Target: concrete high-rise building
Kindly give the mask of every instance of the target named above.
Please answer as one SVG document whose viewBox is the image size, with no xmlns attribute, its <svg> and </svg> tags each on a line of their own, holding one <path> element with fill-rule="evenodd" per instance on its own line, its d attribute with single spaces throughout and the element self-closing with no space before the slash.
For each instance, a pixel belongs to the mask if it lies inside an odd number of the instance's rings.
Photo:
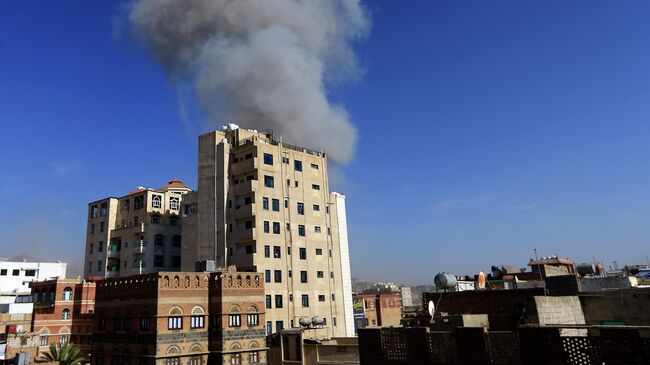
<svg viewBox="0 0 650 365">
<path fill-rule="evenodd" d="M 345 196 L 328 190 L 328 163 L 325 153 L 284 143 L 273 138 L 272 134 L 259 132 L 230 125 L 222 131 L 213 131 L 199 137 L 198 192 L 187 194 L 183 204 L 183 222 L 182 271 L 194 270 L 196 261 L 215 260 L 218 266 L 236 265 L 239 270 L 265 273 L 266 289 L 266 329 L 269 334 L 285 328 L 315 323 L 315 336 L 354 336 L 354 330 L 345 204 Z"/>
<path fill-rule="evenodd" d="M 120 198 L 111 197 L 89 203 L 84 273 L 86 277 L 98 276 L 103 277 L 118 277 L 161 271 L 179 271 L 181 264 L 181 238 L 180 215 L 183 196 L 191 190 L 179 180 L 173 180 L 161 188 L 155 189 L 141 187 Z"/>
</svg>

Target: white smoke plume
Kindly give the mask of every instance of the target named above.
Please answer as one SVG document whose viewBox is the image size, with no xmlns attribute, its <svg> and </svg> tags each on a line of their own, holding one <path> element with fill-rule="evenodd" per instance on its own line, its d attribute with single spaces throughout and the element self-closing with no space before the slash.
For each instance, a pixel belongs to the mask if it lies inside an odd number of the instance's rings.
<svg viewBox="0 0 650 365">
<path fill-rule="evenodd" d="M 261 130 L 272 129 L 286 141 L 325 151 L 335 161 L 346 162 L 353 156 L 356 140 L 356 130 L 344 108 L 329 101 L 326 90 L 328 85 L 358 77 L 359 69 L 351 43 L 364 39 L 368 33 L 370 25 L 369 17 L 359 0 L 135 0 L 128 6 L 128 18 L 134 34 L 144 42 L 164 68 L 172 81 L 190 80 L 200 103 L 209 117 L 220 125 L 227 121 L 233 121 L 247 127 Z"/>
</svg>

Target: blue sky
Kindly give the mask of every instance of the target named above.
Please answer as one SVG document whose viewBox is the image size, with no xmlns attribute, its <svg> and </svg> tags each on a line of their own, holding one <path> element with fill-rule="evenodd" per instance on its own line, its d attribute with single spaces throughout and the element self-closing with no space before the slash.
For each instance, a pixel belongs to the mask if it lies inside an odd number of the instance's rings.
<svg viewBox="0 0 650 365">
<path fill-rule="evenodd" d="M 333 189 L 346 193 L 353 276 L 368 280 L 388 280 L 414 284 L 431 282 L 436 272 L 474 273 L 496 264 L 524 265 L 536 247 L 541 255 L 557 254 L 581 262 L 595 257 L 608 265 L 643 262 L 650 248 L 650 32 L 650 2 L 560 1 L 530 2 L 509 1 L 367 1 L 373 24 L 369 39 L 355 46 L 365 74 L 359 80 L 330 89 L 331 99 L 346 106 L 360 134 L 355 160 L 337 171 Z M 157 187 L 176 177 L 196 188 L 196 132 L 188 131 L 179 117 L 178 92 L 144 50 L 126 35 L 115 35 L 118 2 L 58 2 L 7 2 L 2 5 L 3 20 L 0 24 L 0 120 L 4 139 L 0 146 L 0 196 L 6 209 L 0 210 L 0 257 L 24 253 L 82 264 L 87 202 L 107 196 L 124 194 L 138 185 Z"/>
</svg>

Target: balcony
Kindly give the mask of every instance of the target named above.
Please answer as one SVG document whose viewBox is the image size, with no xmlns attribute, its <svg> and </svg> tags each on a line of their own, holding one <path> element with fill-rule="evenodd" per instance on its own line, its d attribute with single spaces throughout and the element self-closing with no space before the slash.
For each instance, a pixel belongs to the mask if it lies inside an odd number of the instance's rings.
<svg viewBox="0 0 650 365">
<path fill-rule="evenodd" d="M 247 160 L 243 160 L 232 164 L 230 174 L 233 175 L 237 175 L 252 171 L 253 170 L 257 169 L 258 164 L 256 156 Z"/>
<path fill-rule="evenodd" d="M 147 243 L 143 240 L 141 240 L 133 242 L 132 250 L 134 254 L 142 254 L 146 252 Z"/>
<path fill-rule="evenodd" d="M 239 196 L 249 194 L 258 191 L 259 181 L 257 180 L 250 180 L 242 182 L 241 182 L 235 185 L 234 190 L 236 196 Z"/>
<path fill-rule="evenodd" d="M 117 247 L 109 247 L 109 249 L 107 252 L 107 257 L 110 258 L 119 258 L 120 256 L 120 250 L 117 249 Z"/>
<path fill-rule="evenodd" d="M 137 269 L 146 268 L 146 262 L 143 260 L 134 260 L 132 266 L 132 268 Z"/>
<path fill-rule="evenodd" d="M 255 204 L 249 204 L 241 206 L 239 208 L 235 209 L 235 211 L 234 215 L 235 219 L 241 219 L 248 218 L 254 216 L 255 212 Z"/>
<path fill-rule="evenodd" d="M 117 270 L 107 270 L 106 274 L 106 278 L 115 278 L 119 276 L 119 269 Z"/>
<path fill-rule="evenodd" d="M 234 231 L 229 234 L 228 241 L 232 243 L 238 243 L 251 242 L 256 240 L 256 229 L 246 229 L 242 228 Z"/>
</svg>

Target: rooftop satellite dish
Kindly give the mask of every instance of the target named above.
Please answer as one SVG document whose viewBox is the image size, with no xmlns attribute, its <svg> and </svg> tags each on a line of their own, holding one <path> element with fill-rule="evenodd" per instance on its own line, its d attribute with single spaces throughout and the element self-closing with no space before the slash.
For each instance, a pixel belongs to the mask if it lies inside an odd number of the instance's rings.
<svg viewBox="0 0 650 365">
<path fill-rule="evenodd" d="M 433 320 L 433 318 L 435 311 L 435 306 L 433 302 L 434 301 L 429 301 L 428 306 L 428 311 Z"/>
</svg>

